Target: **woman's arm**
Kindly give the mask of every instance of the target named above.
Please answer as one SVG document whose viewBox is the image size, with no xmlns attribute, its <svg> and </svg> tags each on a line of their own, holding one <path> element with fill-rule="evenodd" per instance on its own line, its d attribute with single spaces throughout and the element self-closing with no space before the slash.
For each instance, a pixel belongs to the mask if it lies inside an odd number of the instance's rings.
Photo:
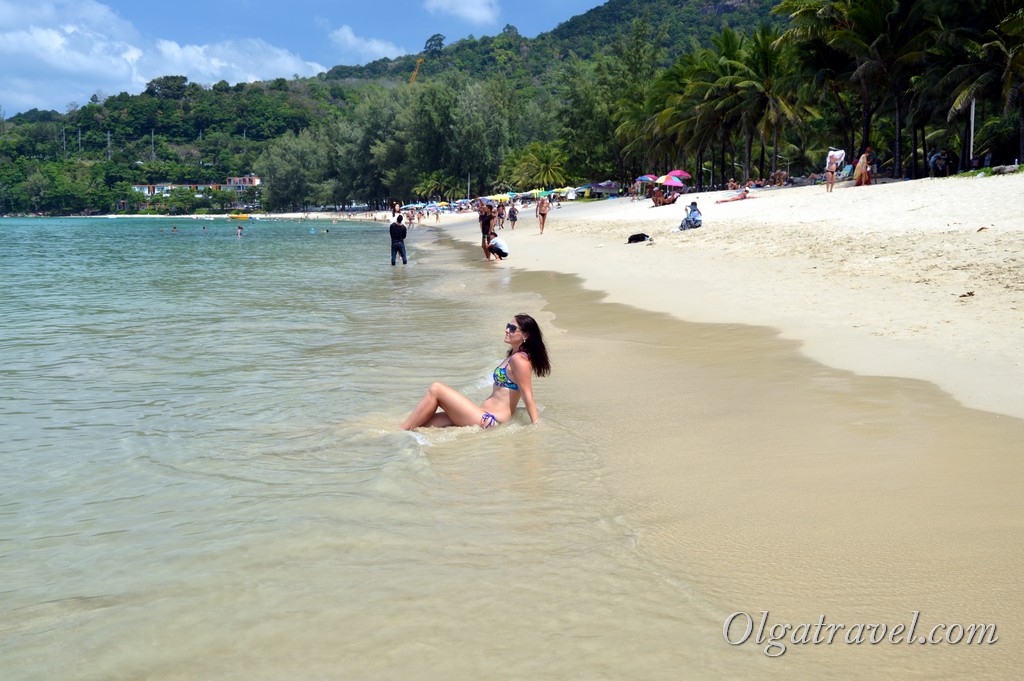
<svg viewBox="0 0 1024 681">
<path fill-rule="evenodd" d="M 533 424 L 539 423 L 539 415 L 532 391 L 532 364 L 526 356 L 522 353 L 517 353 L 511 358 L 510 365 L 513 370 L 513 379 L 519 387 L 529 416 Z"/>
</svg>

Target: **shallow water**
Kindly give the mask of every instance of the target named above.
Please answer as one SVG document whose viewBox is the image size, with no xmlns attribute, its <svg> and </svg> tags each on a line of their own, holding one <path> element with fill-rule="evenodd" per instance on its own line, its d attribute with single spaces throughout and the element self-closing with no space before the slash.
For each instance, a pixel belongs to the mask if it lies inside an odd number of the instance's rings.
<svg viewBox="0 0 1024 681">
<path fill-rule="evenodd" d="M 536 294 L 510 291 L 510 274 L 474 265 L 423 230 L 412 235 L 410 266 L 392 268 L 383 224 L 316 225 L 291 222 L 249 222 L 241 240 L 230 222 L 119 220 L 4 220 L 0 261 L 0 418 L 4 425 L 0 514 L 0 656 L 8 679 L 93 678 L 674 678 L 692 622 L 707 619 L 685 584 L 660 573 L 636 549 L 636 535 L 621 504 L 608 494 L 595 444 L 560 427 L 529 428 L 524 415 L 493 433 L 457 428 L 414 436 L 396 428 L 430 381 L 442 379 L 471 394 L 486 395 L 487 373 L 502 355 L 502 324 L 520 309 L 547 319 Z"/>
<path fill-rule="evenodd" d="M 160 220 L 0 220 L 0 466 L 0 652 L 5 678 L 592 679 L 941 677 L 972 668 L 977 678 L 1001 678 L 1014 668 L 1020 558 L 1020 499 L 1002 500 L 1024 481 L 1020 464 L 1006 462 L 1021 423 L 963 409 L 925 383 L 859 377 L 812 363 L 767 329 L 686 323 L 614 305 L 558 274 L 513 272 L 425 229 L 412 232 L 409 267 L 390 267 L 386 226 L 369 224 L 248 223 L 240 241 L 232 223 Z M 784 620 L 898 620 L 919 607 L 933 620 L 996 620 L 1008 631 L 1003 648 L 799 648 L 773 661 L 754 646 L 728 647 L 720 632 L 730 611 L 763 609 Z M 503 324 L 519 310 L 537 315 L 548 335 L 555 372 L 535 384 L 544 424 L 532 428 L 522 411 L 499 430 L 449 429 L 410 434 L 397 429 L 428 383 L 439 379 L 482 399 L 502 350 Z"/>
</svg>

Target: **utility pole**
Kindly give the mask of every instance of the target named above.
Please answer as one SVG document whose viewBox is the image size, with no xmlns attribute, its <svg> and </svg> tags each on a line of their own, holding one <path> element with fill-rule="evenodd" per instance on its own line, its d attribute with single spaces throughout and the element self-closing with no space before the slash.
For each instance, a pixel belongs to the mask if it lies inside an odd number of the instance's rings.
<svg viewBox="0 0 1024 681">
<path fill-rule="evenodd" d="M 154 131 L 155 130 L 151 129 L 151 155 L 150 157 L 151 161 L 155 161 L 155 144 Z"/>
<path fill-rule="evenodd" d="M 111 134 L 108 129 L 107 136 L 107 161 L 111 161 Z"/>
<path fill-rule="evenodd" d="M 81 150 L 82 152 L 81 143 L 81 129 L 79 125 L 78 130 L 78 151 L 79 161 L 81 158 Z"/>
<path fill-rule="evenodd" d="M 65 127 L 62 126 L 62 149 L 63 159 L 65 160 L 67 159 L 66 146 L 66 140 Z"/>
</svg>

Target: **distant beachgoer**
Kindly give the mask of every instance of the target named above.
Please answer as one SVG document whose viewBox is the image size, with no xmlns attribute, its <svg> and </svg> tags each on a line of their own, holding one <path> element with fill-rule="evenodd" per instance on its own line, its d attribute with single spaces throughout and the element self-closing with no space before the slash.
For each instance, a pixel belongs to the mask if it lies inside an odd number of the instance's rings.
<svg viewBox="0 0 1024 681">
<path fill-rule="evenodd" d="M 541 196 L 538 200 L 535 209 L 535 216 L 539 218 L 540 233 L 543 234 L 544 232 L 546 222 L 546 218 L 550 209 L 550 202 L 547 196 Z"/>
<path fill-rule="evenodd" d="M 854 171 L 855 186 L 865 186 L 871 184 L 872 166 L 871 158 L 873 155 L 869 146 L 859 158 L 857 166 Z"/>
<path fill-rule="evenodd" d="M 506 210 L 504 202 L 499 202 L 497 209 L 496 216 L 497 225 L 498 229 L 503 229 L 506 215 Z"/>
<path fill-rule="evenodd" d="M 681 230 L 698 228 L 702 226 L 702 214 L 697 205 L 697 201 L 692 201 L 688 208 L 688 212 L 680 227 Z"/>
<path fill-rule="evenodd" d="M 749 188 L 744 188 L 735 195 L 731 197 L 723 199 L 717 200 L 716 205 L 721 203 L 757 198 L 749 194 Z"/>
<path fill-rule="evenodd" d="M 243 229 L 242 225 L 238 225 L 236 235 L 239 238 L 241 238 Z"/>
<path fill-rule="evenodd" d="M 407 264 L 407 259 L 406 250 L 404 242 L 407 236 L 407 229 L 403 222 L 403 215 L 399 213 L 391 224 L 389 228 L 391 239 L 391 265 L 396 266 L 396 256 L 401 255 L 403 265 Z"/>
<path fill-rule="evenodd" d="M 508 245 L 493 232 L 491 231 L 488 249 L 490 253 L 494 255 L 496 260 L 500 261 L 509 256 L 509 250 Z"/>
<path fill-rule="evenodd" d="M 478 219 L 482 237 L 481 246 L 485 255 L 485 259 L 489 261 L 491 258 L 491 254 L 489 250 L 489 242 L 493 217 L 493 212 L 492 207 L 480 200 L 478 207 Z"/>
<path fill-rule="evenodd" d="M 511 419 L 521 397 L 523 399 L 531 422 L 536 425 L 540 420 L 532 389 L 532 376 L 544 377 L 550 373 L 550 364 L 539 325 L 530 315 L 518 314 L 505 327 L 504 342 L 510 346 L 507 358 L 493 371 L 493 387 L 491 395 L 479 406 L 467 397 L 447 385 L 437 382 L 431 384 L 423 398 L 401 426 L 405 431 L 420 427 L 479 426 L 485 429 L 492 428 Z"/>
<path fill-rule="evenodd" d="M 508 219 L 511 226 L 511 230 L 515 231 L 514 230 L 518 217 L 519 211 L 517 207 L 513 204 L 509 207 L 508 215 Z"/>
</svg>

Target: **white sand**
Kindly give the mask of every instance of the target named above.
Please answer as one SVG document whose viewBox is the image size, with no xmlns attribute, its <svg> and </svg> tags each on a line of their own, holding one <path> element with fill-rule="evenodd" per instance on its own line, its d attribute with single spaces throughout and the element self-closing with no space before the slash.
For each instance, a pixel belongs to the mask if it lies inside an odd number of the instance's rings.
<svg viewBox="0 0 1024 681">
<path fill-rule="evenodd" d="M 522 212 L 517 230 L 500 232 L 511 248 L 511 258 L 497 265 L 579 274 L 586 287 L 608 293 L 608 300 L 673 315 L 690 321 L 740 323 L 775 327 L 786 337 L 802 341 L 804 353 L 823 363 L 863 374 L 908 377 L 932 381 L 968 406 L 1024 418 L 1024 173 L 986 178 L 946 178 L 857 187 L 841 182 L 830 195 L 823 186 L 754 190 L 755 200 L 715 204 L 730 192 L 690 194 L 667 208 L 623 199 L 564 205 L 551 213 L 545 235 L 540 235 L 532 210 Z M 479 244 L 475 215 L 448 217 L 444 223 L 455 237 Z M 704 216 L 704 228 L 675 233 L 690 201 L 696 200 Z M 640 231 L 653 236 L 653 243 L 626 245 L 627 236 Z"/>
</svg>

